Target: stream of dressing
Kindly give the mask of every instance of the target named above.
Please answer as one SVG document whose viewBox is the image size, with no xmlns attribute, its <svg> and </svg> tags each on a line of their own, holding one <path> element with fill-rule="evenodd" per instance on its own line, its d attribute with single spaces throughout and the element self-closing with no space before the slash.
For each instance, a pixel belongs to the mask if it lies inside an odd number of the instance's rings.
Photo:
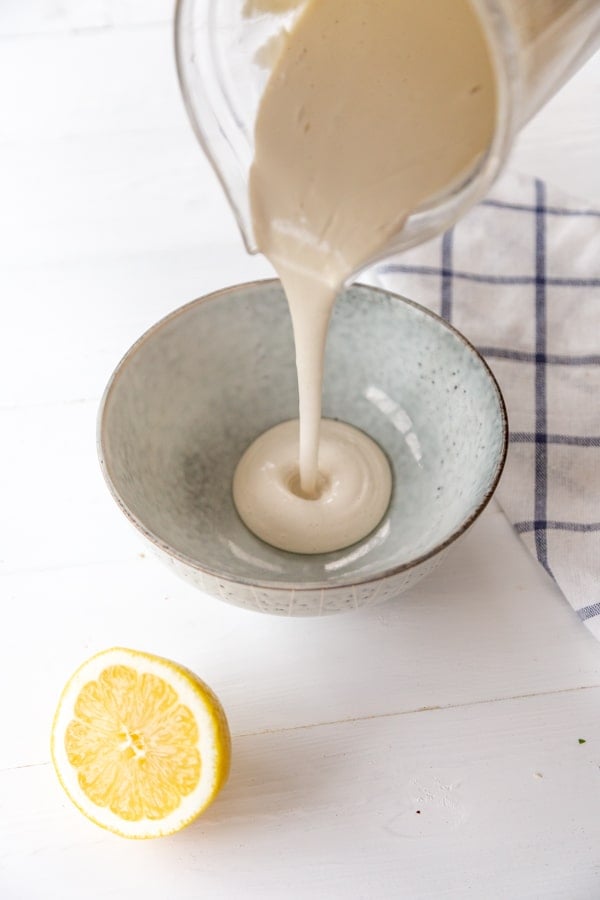
<svg viewBox="0 0 600 900">
<path fill-rule="evenodd" d="M 299 395 L 299 425 L 267 431 L 242 457 L 234 478 L 234 501 L 243 520 L 258 536 L 277 547 L 305 554 L 344 548 L 365 536 L 378 524 L 389 503 L 392 479 L 386 459 L 375 443 L 359 431 L 354 453 L 348 453 L 348 426 L 320 420 L 324 354 L 328 324 L 337 292 L 366 264 L 381 254 L 413 210 L 470 175 L 492 140 L 496 108 L 493 70 L 484 34 L 468 0 L 309 0 L 284 41 L 260 103 L 255 130 L 255 156 L 250 178 L 250 198 L 257 245 L 273 264 L 285 289 L 293 323 Z"/>
</svg>

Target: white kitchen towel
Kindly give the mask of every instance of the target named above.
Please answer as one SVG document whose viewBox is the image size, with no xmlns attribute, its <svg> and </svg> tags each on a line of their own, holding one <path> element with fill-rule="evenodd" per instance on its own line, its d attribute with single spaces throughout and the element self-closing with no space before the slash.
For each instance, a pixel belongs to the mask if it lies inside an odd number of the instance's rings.
<svg viewBox="0 0 600 900">
<path fill-rule="evenodd" d="M 495 186 L 489 196 L 440 238 L 405 253 L 376 268 L 376 280 L 387 289 L 402 294 L 441 314 L 462 332 L 485 357 L 497 377 L 508 407 L 510 442 L 506 466 L 496 496 L 512 524 L 534 556 L 558 584 L 569 603 L 594 634 L 600 639 L 600 210 L 589 208 L 540 181 L 507 173 Z"/>
</svg>

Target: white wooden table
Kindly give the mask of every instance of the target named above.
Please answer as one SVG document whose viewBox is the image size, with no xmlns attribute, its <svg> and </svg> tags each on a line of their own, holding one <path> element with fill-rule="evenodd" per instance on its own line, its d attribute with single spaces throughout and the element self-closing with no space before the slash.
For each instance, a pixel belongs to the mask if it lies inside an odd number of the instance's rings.
<svg viewBox="0 0 600 900">
<path fill-rule="evenodd" d="M 260 898 L 553 898 L 597 900 L 600 896 L 600 647 L 529 557 L 494 504 L 437 573 L 398 602 L 370 611 L 322 620 L 285 620 L 248 613 L 207 599 L 148 557 L 104 488 L 95 454 L 95 416 L 99 398 L 112 367 L 141 331 L 171 309 L 218 286 L 269 273 L 264 260 L 247 258 L 219 188 L 192 135 L 179 98 L 172 57 L 171 2 L 161 0 L 4 0 L 0 6 L 0 282 L 3 316 L 0 338 L 0 598 L 0 897 L 4 900 Z M 145 649 L 182 661 L 213 685 L 226 707 L 234 737 L 233 769 L 226 789 L 208 813 L 184 833 L 162 841 L 131 843 L 100 831 L 81 817 L 62 793 L 49 762 L 49 725 L 63 682 L 85 657 L 115 643 Z M 525 131 L 512 163 L 600 205 L 600 61 L 597 56 Z"/>
</svg>

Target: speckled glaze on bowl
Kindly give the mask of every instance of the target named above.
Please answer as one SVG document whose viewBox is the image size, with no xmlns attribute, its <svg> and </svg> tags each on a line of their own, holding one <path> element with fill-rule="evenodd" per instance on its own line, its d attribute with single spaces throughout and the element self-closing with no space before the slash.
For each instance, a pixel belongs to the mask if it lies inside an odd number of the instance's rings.
<svg viewBox="0 0 600 900">
<path fill-rule="evenodd" d="M 176 572 L 209 594 L 246 608 L 286 615 L 316 615 L 352 609 L 394 598 L 434 569 L 452 543 L 464 533 L 488 503 L 503 469 L 507 445 L 507 420 L 501 393 L 485 362 L 462 336 L 436 316 L 409 301 L 377 289 L 356 285 L 345 292 L 336 304 L 328 338 L 323 407 L 324 415 L 351 423 L 373 436 L 389 456 L 394 474 L 394 489 L 387 516 L 371 535 L 346 550 L 308 557 L 276 550 L 252 535 L 238 518 L 231 497 L 232 474 L 243 451 L 266 428 L 297 415 L 297 393 L 292 334 L 288 309 L 278 281 L 264 281 L 222 290 L 179 309 L 150 329 L 127 353 L 108 383 L 99 414 L 99 456 L 106 480 L 118 504 L 156 552 Z"/>
</svg>

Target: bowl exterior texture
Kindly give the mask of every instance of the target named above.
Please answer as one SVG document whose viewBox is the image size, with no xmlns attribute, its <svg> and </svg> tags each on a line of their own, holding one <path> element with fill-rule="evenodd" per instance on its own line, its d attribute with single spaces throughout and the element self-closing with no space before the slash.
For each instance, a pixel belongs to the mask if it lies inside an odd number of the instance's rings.
<svg viewBox="0 0 600 900">
<path fill-rule="evenodd" d="M 281 588 L 266 586 L 260 587 L 233 582 L 210 575 L 173 557 L 170 553 L 150 545 L 154 554 L 176 574 L 205 593 L 231 604 L 254 611 L 283 616 L 319 616 L 355 610 L 365 607 L 378 605 L 394 599 L 415 585 L 423 578 L 435 570 L 447 554 L 448 548 L 403 572 L 365 584 L 309 589 L 299 587 Z"/>
</svg>

